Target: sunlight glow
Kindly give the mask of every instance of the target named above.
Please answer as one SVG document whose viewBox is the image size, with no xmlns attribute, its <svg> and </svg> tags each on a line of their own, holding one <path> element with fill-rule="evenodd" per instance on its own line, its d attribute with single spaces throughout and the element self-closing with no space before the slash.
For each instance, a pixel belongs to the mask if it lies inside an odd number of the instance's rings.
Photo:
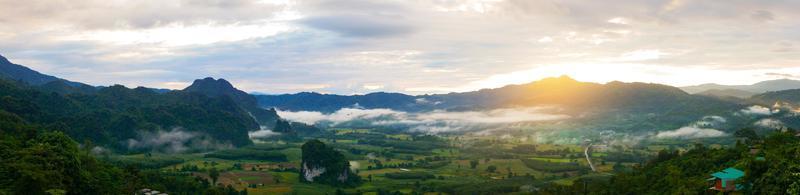
<svg viewBox="0 0 800 195">
<path fill-rule="evenodd" d="M 438 89 L 442 90 L 453 90 L 462 92 L 487 88 L 496 88 L 511 84 L 523 84 L 549 77 L 557 77 L 563 75 L 569 76 L 578 81 L 604 83 L 613 81 L 634 82 L 660 83 L 678 86 L 685 86 L 700 83 L 716 83 L 733 85 L 740 84 L 751 84 L 759 81 L 778 78 L 773 76 L 769 76 L 768 72 L 795 72 L 800 71 L 800 67 L 793 68 L 767 69 L 759 71 L 743 70 L 738 71 L 713 69 L 702 67 L 685 67 L 661 66 L 649 64 L 627 63 L 595 63 L 593 64 L 569 64 L 549 65 L 508 73 L 492 75 L 484 79 L 474 81 L 462 86 Z M 742 78 L 734 82 L 721 83 L 727 78 Z M 438 90 L 431 88 L 424 88 L 428 90 Z"/>
</svg>

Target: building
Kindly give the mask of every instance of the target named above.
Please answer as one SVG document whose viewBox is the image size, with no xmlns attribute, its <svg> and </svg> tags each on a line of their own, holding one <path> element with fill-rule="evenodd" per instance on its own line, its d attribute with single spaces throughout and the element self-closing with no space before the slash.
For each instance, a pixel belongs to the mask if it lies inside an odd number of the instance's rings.
<svg viewBox="0 0 800 195">
<path fill-rule="evenodd" d="M 713 181 L 713 186 L 708 189 L 715 190 L 725 192 L 740 190 L 743 186 L 741 184 L 737 184 L 737 180 L 744 176 L 746 174 L 742 171 L 732 167 L 715 173 L 711 174 L 712 178 L 706 179 L 709 181 Z"/>
</svg>

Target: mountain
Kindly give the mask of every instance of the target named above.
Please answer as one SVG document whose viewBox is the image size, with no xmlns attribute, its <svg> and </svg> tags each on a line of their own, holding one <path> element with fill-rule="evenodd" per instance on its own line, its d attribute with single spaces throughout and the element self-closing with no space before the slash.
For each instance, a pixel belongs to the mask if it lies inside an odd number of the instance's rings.
<svg viewBox="0 0 800 195">
<path fill-rule="evenodd" d="M 221 78 L 216 80 L 213 78 L 209 77 L 207 78 L 194 80 L 193 84 L 182 90 L 186 92 L 202 94 L 211 97 L 222 97 L 229 98 L 239 106 L 246 111 L 261 125 L 271 128 L 275 126 L 275 124 L 279 117 L 274 109 L 264 109 L 259 106 L 255 97 L 247 93 L 237 89 L 229 82 Z"/>
<path fill-rule="evenodd" d="M 725 97 L 746 98 L 748 98 L 758 93 L 737 89 L 710 89 L 708 90 L 696 93 L 694 94 L 709 96 L 720 97 L 724 98 Z"/>
<path fill-rule="evenodd" d="M 780 104 L 789 104 L 795 106 L 800 106 L 800 89 L 790 89 L 792 90 L 773 91 L 755 95 L 749 100 L 760 103 L 767 105 Z"/>
<path fill-rule="evenodd" d="M 186 142 L 231 144 L 235 146 L 247 145 L 251 143 L 248 136 L 248 131 L 259 129 L 258 125 L 247 112 L 240 107 L 231 98 L 219 98 L 209 97 L 201 94 L 178 91 L 160 94 L 143 87 L 132 89 L 119 85 L 102 88 L 95 93 L 87 94 L 65 94 L 49 93 L 30 86 L 0 79 L 0 109 L 17 115 L 26 121 L 47 126 L 53 129 L 66 132 L 69 136 L 81 141 L 89 140 L 98 145 L 110 147 L 119 150 L 129 150 L 150 149 L 150 147 L 175 147 L 174 143 Z"/>
<path fill-rule="evenodd" d="M 751 85 L 724 85 L 709 83 L 711 84 L 704 84 L 692 86 L 681 87 L 681 89 L 689 93 L 694 94 L 710 90 L 717 90 L 732 89 L 751 92 L 752 93 L 762 93 L 770 91 L 777 91 L 791 89 L 796 89 L 800 88 L 800 81 L 796 80 L 786 79 L 779 79 L 777 80 L 771 80 L 759 82 Z"/>
<path fill-rule="evenodd" d="M 707 97 L 691 95 L 677 88 L 658 84 L 611 82 L 607 84 L 580 82 L 565 76 L 553 78 L 548 78 L 523 85 L 511 85 L 494 89 L 485 89 L 470 92 L 412 96 L 398 93 L 387 93 L 383 92 L 349 96 L 312 93 L 306 92 L 294 94 L 272 95 L 256 95 L 260 106 L 297 111 L 301 110 L 309 111 L 332 112 L 342 108 L 357 107 L 370 109 L 383 108 L 412 112 L 438 110 L 480 110 L 521 106 L 559 105 L 564 107 L 583 110 L 591 108 L 657 110 L 669 105 L 663 104 L 683 101 L 694 102 L 709 102 L 713 104 L 724 104 Z"/>
<path fill-rule="evenodd" d="M 312 182 L 337 186 L 351 186 L 360 183 L 361 181 L 360 177 L 350 169 L 350 164 L 342 153 L 331 147 L 327 146 L 322 142 L 318 140 L 310 140 L 301 146 L 302 156 L 300 175 L 300 181 L 305 182 Z"/>
<path fill-rule="evenodd" d="M 93 93 L 104 87 L 100 86 L 93 86 L 86 84 L 67 80 L 38 72 L 22 65 L 12 63 L 6 58 L 0 55 L 0 79 L 5 79 L 24 83 L 35 87 L 44 91 L 62 94 L 81 93 Z M 166 89 L 148 88 L 159 93 L 165 93 L 173 90 Z"/>
<path fill-rule="evenodd" d="M 334 112 L 342 108 L 352 107 L 375 108 L 387 108 L 396 110 L 413 111 L 417 111 L 423 109 L 416 101 L 418 97 L 397 93 L 387 93 L 381 92 L 362 95 L 354 95 L 350 96 L 329 94 L 322 94 L 310 92 L 301 92 L 303 93 L 276 95 L 255 95 L 260 106 L 270 108 L 275 107 L 286 110 L 308 110 L 319 111 L 327 113 Z"/>
<path fill-rule="evenodd" d="M 90 86 L 82 83 L 70 81 L 56 77 L 40 73 L 24 66 L 12 63 L 6 58 L 0 55 L 0 78 L 11 80 L 24 82 L 30 85 L 39 86 L 47 84 L 53 82 L 58 82 L 58 87 L 63 88 L 69 87 L 76 88 L 84 88 L 79 90 L 83 90 L 87 88 L 85 87 L 94 88 Z"/>
<path fill-rule="evenodd" d="M 355 107 L 369 109 L 383 108 L 409 112 L 427 112 L 436 110 L 455 111 L 484 111 L 503 108 L 555 106 L 559 108 L 561 114 L 575 116 L 588 126 L 612 129 L 627 130 L 660 129 L 677 128 L 697 120 L 705 116 L 732 113 L 743 106 L 739 102 L 724 100 L 719 98 L 689 94 L 676 87 L 658 84 L 612 82 L 604 84 L 577 81 L 565 76 L 553 78 L 548 78 L 526 84 L 508 86 L 492 89 L 485 89 L 469 92 L 412 96 L 394 93 L 378 93 L 349 96 L 306 93 L 275 95 L 258 95 L 257 97 L 261 106 L 293 111 L 316 111 L 328 113 L 343 108 Z"/>
<path fill-rule="evenodd" d="M 23 66 L 9 62 L 6 58 L 0 56 L 0 110 L 19 116 L 22 120 L 64 132 L 79 141 L 88 141 L 120 151 L 154 149 L 182 149 L 184 143 L 196 147 L 209 147 L 229 145 L 239 146 L 251 144 L 248 133 L 252 130 L 259 130 L 262 126 L 273 127 L 278 116 L 275 110 L 260 109 L 254 97 L 235 88 L 228 82 L 223 79 L 198 79 L 190 86 L 183 90 L 168 90 L 140 87 L 131 89 L 120 85 L 105 87 L 96 87 L 40 73 Z M 294 125 L 300 128 L 309 128 L 302 125 Z"/>
</svg>

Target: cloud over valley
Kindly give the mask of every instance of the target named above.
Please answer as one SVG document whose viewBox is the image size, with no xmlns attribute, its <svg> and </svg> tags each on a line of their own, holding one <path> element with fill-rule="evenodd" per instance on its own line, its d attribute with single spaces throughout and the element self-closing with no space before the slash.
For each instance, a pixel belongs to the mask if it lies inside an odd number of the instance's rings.
<svg viewBox="0 0 800 195">
<path fill-rule="evenodd" d="M 484 111 L 446 111 L 440 110 L 418 113 L 411 113 L 386 109 L 374 109 L 344 108 L 330 114 L 308 111 L 279 111 L 279 115 L 289 120 L 319 125 L 336 127 L 361 126 L 398 127 L 420 132 L 434 133 L 473 130 L 506 124 L 536 122 L 557 121 L 572 118 L 564 114 L 558 114 L 558 109 L 550 107 L 527 107 L 525 108 L 507 108 Z"/>
</svg>

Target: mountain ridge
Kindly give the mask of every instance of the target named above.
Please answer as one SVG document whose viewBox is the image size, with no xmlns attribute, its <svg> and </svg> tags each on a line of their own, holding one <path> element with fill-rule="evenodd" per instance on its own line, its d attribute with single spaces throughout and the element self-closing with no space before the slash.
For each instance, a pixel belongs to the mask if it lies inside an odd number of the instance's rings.
<svg viewBox="0 0 800 195">
<path fill-rule="evenodd" d="M 44 74 L 32 69 L 22 65 L 12 63 L 4 56 L 0 55 L 0 78 L 5 78 L 10 80 L 21 81 L 30 85 L 39 86 L 58 81 L 63 83 L 70 87 L 80 88 L 91 87 L 91 86 L 83 83 L 71 81 L 57 77 L 49 75 Z"/>
<path fill-rule="evenodd" d="M 700 92 L 694 94 L 701 95 L 711 96 L 723 98 L 730 97 L 741 98 L 743 99 L 748 98 L 759 93 L 757 93 L 752 92 L 738 89 L 711 89 Z"/>
<path fill-rule="evenodd" d="M 255 95 L 261 106 L 296 111 L 307 110 L 327 112 L 332 112 L 342 108 L 352 107 L 371 108 L 386 108 L 407 111 L 427 111 L 437 109 L 455 110 L 470 109 L 493 108 L 512 106 L 528 106 L 546 104 L 579 104 L 584 105 L 593 103 L 598 99 L 580 100 L 573 97 L 587 95 L 618 96 L 618 92 L 636 96 L 634 92 L 639 90 L 671 96 L 679 95 L 688 96 L 691 95 L 675 87 L 661 84 L 637 82 L 629 83 L 615 81 L 604 84 L 577 81 L 567 76 L 545 78 L 541 80 L 523 84 L 508 85 L 503 87 L 466 92 L 454 92 L 442 94 L 410 95 L 400 93 L 378 92 L 361 95 L 350 95 L 322 94 L 314 92 L 303 92 L 292 94 L 270 95 Z M 394 102 L 381 104 L 375 102 L 375 98 Z M 614 92 L 603 92 L 609 90 Z"/>
<path fill-rule="evenodd" d="M 195 80 L 192 84 L 181 91 L 202 94 L 211 97 L 226 97 L 232 100 L 243 109 L 247 111 L 260 125 L 270 128 L 275 127 L 276 121 L 280 118 L 277 114 L 276 110 L 269 108 L 265 109 L 258 106 L 256 98 L 252 95 L 249 94 L 234 87 L 231 83 L 224 79 L 220 78 L 215 80 L 214 78 L 210 77 L 205 77 L 207 78 Z"/>
<path fill-rule="evenodd" d="M 777 91 L 800 88 L 800 80 L 784 79 L 777 79 L 771 80 L 762 81 L 749 85 L 724 85 L 713 83 L 709 83 L 697 85 L 680 87 L 683 90 L 689 93 L 694 94 L 714 89 L 719 90 L 732 89 L 752 92 L 752 93 L 756 94 L 761 93 L 772 91 Z"/>
</svg>

